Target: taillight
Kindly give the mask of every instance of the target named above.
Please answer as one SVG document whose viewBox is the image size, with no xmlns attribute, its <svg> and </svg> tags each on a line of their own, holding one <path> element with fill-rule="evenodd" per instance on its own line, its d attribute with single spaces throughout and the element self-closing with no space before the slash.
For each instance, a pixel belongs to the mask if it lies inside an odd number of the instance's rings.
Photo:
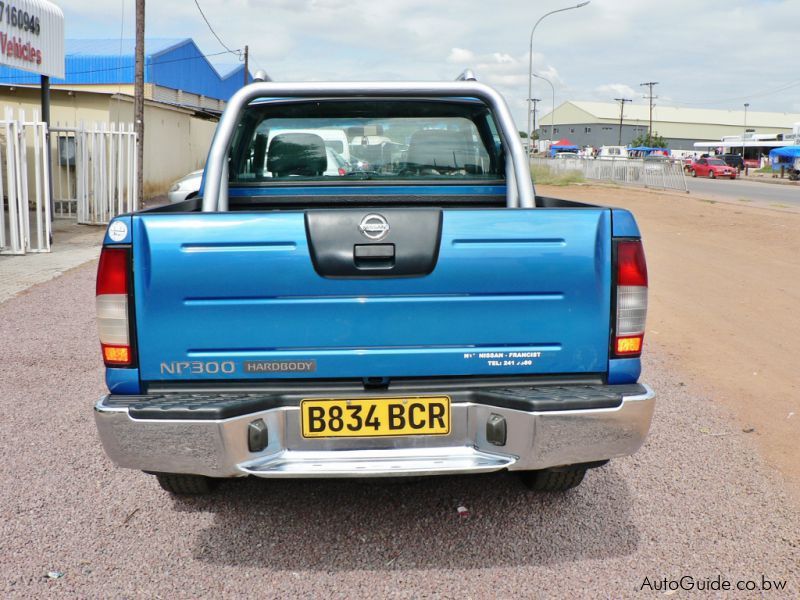
<svg viewBox="0 0 800 600">
<path fill-rule="evenodd" d="M 97 324 L 104 362 L 108 366 L 129 366 L 132 362 L 132 358 L 129 334 L 128 311 L 128 260 L 129 252 L 127 248 L 103 248 L 99 262 L 96 287 L 96 302 Z"/>
<path fill-rule="evenodd" d="M 615 336 L 613 348 L 616 357 L 635 357 L 641 354 L 646 321 L 648 281 L 645 257 L 641 241 L 637 240 L 617 241 L 616 284 L 616 315 Z"/>
</svg>

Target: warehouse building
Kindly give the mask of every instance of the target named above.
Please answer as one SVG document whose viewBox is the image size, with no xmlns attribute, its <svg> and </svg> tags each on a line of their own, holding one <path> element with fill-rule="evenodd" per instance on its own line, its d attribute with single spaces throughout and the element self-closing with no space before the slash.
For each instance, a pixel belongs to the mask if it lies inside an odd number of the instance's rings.
<svg viewBox="0 0 800 600">
<path fill-rule="evenodd" d="M 653 132 L 664 137 L 671 149 L 695 150 L 694 141 L 717 141 L 726 136 L 741 136 L 744 130 L 758 134 L 791 134 L 794 123 L 800 122 L 800 114 L 763 112 L 738 110 L 719 110 L 661 106 L 654 106 L 653 111 Z M 537 133 L 540 139 L 558 139 L 567 138 L 576 145 L 599 147 L 605 145 L 617 145 L 620 137 L 620 104 L 611 102 L 567 101 L 558 106 L 553 112 L 544 114 L 537 122 Z M 629 145 L 633 139 L 641 135 L 647 135 L 649 124 L 649 104 L 644 100 L 640 103 L 625 104 L 622 122 L 622 144 Z"/>
<path fill-rule="evenodd" d="M 244 84 L 244 65 L 227 53 L 213 55 L 212 58 L 223 58 L 225 62 L 211 63 L 191 38 L 172 39 L 150 38 L 145 41 L 145 99 L 219 112 L 224 108 L 225 102 Z M 69 39 L 65 41 L 66 64 L 65 79 L 51 79 L 51 87 L 56 88 L 133 95 L 135 55 L 135 41 L 131 39 Z M 39 76 L 7 67 L 0 67 L 0 81 L 4 84 L 39 85 Z"/>
<path fill-rule="evenodd" d="M 148 196 L 165 192 L 174 180 L 193 170 L 203 166 L 218 118 L 227 101 L 244 83 L 244 66 L 229 54 L 222 58 L 235 61 L 232 65 L 212 64 L 191 39 L 147 39 L 145 45 L 145 104 L 144 193 Z M 134 40 L 84 40 L 65 41 L 66 67 L 64 79 L 51 78 L 51 125 L 71 127 L 83 125 L 89 128 L 96 126 L 118 127 L 133 123 L 134 66 Z M 11 108 L 16 116 L 21 109 L 29 120 L 39 109 L 39 75 L 3 66 L 0 70 L 0 104 Z"/>
</svg>

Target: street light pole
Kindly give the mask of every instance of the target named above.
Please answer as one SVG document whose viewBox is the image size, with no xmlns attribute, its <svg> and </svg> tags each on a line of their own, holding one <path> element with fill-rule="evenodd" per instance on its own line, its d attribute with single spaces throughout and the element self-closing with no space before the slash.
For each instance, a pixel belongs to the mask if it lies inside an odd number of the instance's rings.
<svg viewBox="0 0 800 600">
<path fill-rule="evenodd" d="M 533 51 L 533 39 L 534 33 L 537 27 L 542 20 L 549 16 L 557 13 L 579 8 L 580 8 L 589 4 L 591 0 L 587 0 L 576 5 L 555 10 L 547 13 L 538 19 L 531 30 L 529 46 L 529 66 L 528 89 L 527 126 L 530 140 L 531 128 L 530 116 L 531 110 L 532 84 L 531 79 L 533 75 L 532 63 Z"/>
<path fill-rule="evenodd" d="M 550 137 L 552 142 L 554 139 L 554 122 L 555 100 L 555 96 L 554 87 L 551 81 L 544 77 L 539 75 L 533 74 L 533 76 L 546 82 L 550 85 L 552 93 L 551 123 L 551 133 Z"/>
</svg>

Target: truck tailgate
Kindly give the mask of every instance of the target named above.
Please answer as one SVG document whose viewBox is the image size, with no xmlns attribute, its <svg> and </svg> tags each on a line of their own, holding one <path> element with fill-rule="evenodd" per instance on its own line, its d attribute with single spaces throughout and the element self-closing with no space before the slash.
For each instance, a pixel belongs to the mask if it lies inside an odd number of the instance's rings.
<svg viewBox="0 0 800 600">
<path fill-rule="evenodd" d="M 303 211 L 245 212 L 205 214 L 135 214 L 133 237 L 135 316 L 141 378 L 145 381 L 234 380 L 290 378 L 384 378 L 438 376 L 601 373 L 607 371 L 611 273 L 611 213 L 603 208 L 539 209 L 527 210 L 442 210 L 435 266 L 429 274 L 405 277 L 328 277 L 320 274 L 313 260 L 307 216 Z"/>
</svg>

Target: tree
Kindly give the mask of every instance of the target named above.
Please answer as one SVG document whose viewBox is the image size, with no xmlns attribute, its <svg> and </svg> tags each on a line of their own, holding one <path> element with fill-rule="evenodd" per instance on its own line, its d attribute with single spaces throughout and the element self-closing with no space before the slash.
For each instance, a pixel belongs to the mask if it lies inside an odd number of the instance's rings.
<svg viewBox="0 0 800 600">
<path fill-rule="evenodd" d="M 524 139 L 529 137 L 527 133 L 523 131 L 519 131 L 519 133 L 520 137 Z"/>
<path fill-rule="evenodd" d="M 642 134 L 633 139 L 631 143 L 632 147 L 644 146 L 662 148 L 667 148 L 667 143 L 665 139 L 656 132 L 655 132 L 648 138 L 648 134 Z"/>
</svg>

